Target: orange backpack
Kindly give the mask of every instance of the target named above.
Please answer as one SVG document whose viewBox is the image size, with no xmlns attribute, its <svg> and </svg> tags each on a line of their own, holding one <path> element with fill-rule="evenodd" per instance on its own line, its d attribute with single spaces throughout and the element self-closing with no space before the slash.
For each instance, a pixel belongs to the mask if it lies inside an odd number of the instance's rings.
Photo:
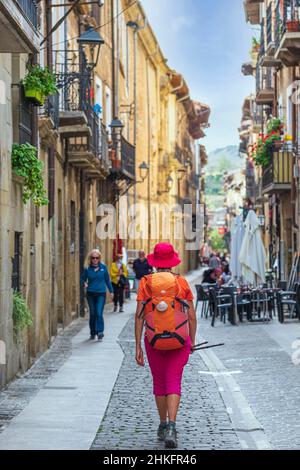
<svg viewBox="0 0 300 470">
<path fill-rule="evenodd" d="M 144 315 L 146 334 L 149 342 L 154 349 L 163 350 L 175 350 L 183 347 L 189 335 L 188 311 L 189 307 L 186 301 L 178 297 L 181 289 L 177 279 L 177 276 L 169 272 L 160 272 L 146 276 L 146 281 L 145 288 L 150 297 L 145 301 L 140 316 Z M 152 309 L 146 309 L 146 306 L 151 302 Z M 150 311 L 146 312 L 145 309 Z"/>
</svg>

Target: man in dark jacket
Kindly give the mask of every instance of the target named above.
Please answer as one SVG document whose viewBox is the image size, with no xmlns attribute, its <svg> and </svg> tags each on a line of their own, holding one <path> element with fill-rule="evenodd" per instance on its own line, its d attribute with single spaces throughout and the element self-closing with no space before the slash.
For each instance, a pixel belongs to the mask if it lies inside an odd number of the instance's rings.
<svg viewBox="0 0 300 470">
<path fill-rule="evenodd" d="M 139 258 L 135 259 L 133 265 L 133 269 L 135 273 L 136 279 L 136 289 L 138 292 L 139 284 L 139 283 L 143 276 L 147 275 L 151 273 L 152 273 L 153 268 L 149 265 L 147 259 L 145 255 L 145 251 L 140 249 L 139 254 Z"/>
</svg>

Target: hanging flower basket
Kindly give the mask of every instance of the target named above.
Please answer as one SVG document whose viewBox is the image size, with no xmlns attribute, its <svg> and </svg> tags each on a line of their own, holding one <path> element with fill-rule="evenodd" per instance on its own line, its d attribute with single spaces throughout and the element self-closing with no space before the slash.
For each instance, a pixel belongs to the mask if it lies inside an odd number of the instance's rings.
<svg viewBox="0 0 300 470">
<path fill-rule="evenodd" d="M 25 97 L 31 101 L 34 105 L 39 106 L 43 106 L 45 102 L 45 97 L 39 89 L 29 88 L 24 87 L 24 89 Z"/>
<path fill-rule="evenodd" d="M 25 97 L 33 102 L 36 106 L 40 106 L 44 105 L 46 97 L 58 93 L 58 89 L 56 83 L 56 78 L 54 74 L 46 67 L 44 68 L 38 65 L 28 66 L 27 74 L 22 82 L 24 89 Z"/>
</svg>

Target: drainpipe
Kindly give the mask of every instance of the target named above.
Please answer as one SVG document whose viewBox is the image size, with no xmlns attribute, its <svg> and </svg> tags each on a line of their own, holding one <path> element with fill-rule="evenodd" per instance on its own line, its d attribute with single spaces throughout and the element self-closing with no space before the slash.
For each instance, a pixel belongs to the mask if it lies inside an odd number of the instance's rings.
<svg viewBox="0 0 300 470">
<path fill-rule="evenodd" d="M 49 201 L 48 212 L 48 216 L 49 220 L 54 216 L 55 202 L 55 164 L 54 149 L 52 145 L 48 152 L 48 195 Z M 47 42 L 47 65 L 51 71 L 53 68 L 53 59 L 52 36 L 53 35 L 49 34 L 52 28 L 52 15 L 51 0 L 46 0 L 46 33 L 48 37 Z"/>
<path fill-rule="evenodd" d="M 292 216 L 292 246 L 294 242 L 294 236 L 296 224 L 296 197 L 297 195 L 296 180 L 293 176 L 293 172 L 292 175 L 291 194 Z M 292 108 L 292 113 L 293 125 L 292 132 L 294 143 L 296 143 L 297 131 L 297 112 L 296 103 L 293 103 Z M 296 68 L 294 65 L 293 70 L 293 82 L 295 82 L 297 77 L 296 76 Z M 292 153 L 293 157 L 293 164 L 292 168 L 294 173 L 294 166 L 297 162 L 295 156 L 294 158 L 294 153 Z M 295 250 L 296 252 L 296 246 L 295 248 L 294 246 Z"/>
<path fill-rule="evenodd" d="M 112 69 L 112 118 L 114 119 L 116 116 L 116 90 L 115 69 L 115 37 L 114 6 L 114 0 L 111 0 L 111 35 L 112 47 L 111 51 Z"/>
</svg>

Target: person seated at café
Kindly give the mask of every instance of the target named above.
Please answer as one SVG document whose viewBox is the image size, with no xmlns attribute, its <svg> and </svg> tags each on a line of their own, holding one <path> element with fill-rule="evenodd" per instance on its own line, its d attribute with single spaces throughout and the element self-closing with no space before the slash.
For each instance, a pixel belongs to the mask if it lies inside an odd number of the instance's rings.
<svg viewBox="0 0 300 470">
<path fill-rule="evenodd" d="M 214 269 L 209 269 L 205 271 L 204 270 L 202 284 L 216 284 L 217 280 L 216 274 Z"/>
<path fill-rule="evenodd" d="M 229 282 L 230 282 L 232 276 L 230 271 L 229 266 L 228 264 L 223 264 L 222 267 L 222 273 L 220 277 L 221 277 L 221 285 L 226 284 Z"/>
</svg>

